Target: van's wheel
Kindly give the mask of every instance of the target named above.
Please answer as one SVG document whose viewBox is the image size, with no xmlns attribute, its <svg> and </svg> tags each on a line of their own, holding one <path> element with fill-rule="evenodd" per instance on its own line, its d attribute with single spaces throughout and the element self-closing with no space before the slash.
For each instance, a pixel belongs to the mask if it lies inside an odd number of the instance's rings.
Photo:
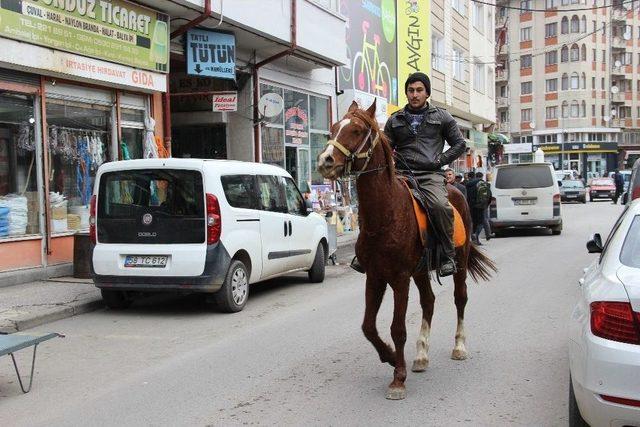
<svg viewBox="0 0 640 427">
<path fill-rule="evenodd" d="M 132 303 L 132 299 L 127 295 L 125 291 L 114 290 L 110 289 L 101 289 L 102 298 L 108 308 L 113 309 L 125 309 L 129 307 Z"/>
<path fill-rule="evenodd" d="M 324 247 L 322 243 L 319 243 L 316 252 L 313 264 L 311 268 L 308 272 L 308 276 L 311 283 L 318 283 L 323 282 L 325 275 L 325 268 L 326 260 L 324 252 Z"/>
<path fill-rule="evenodd" d="M 222 288 L 213 295 L 215 303 L 221 311 L 231 313 L 241 311 L 246 304 L 249 293 L 249 275 L 246 267 L 240 260 L 232 260 L 223 284 Z"/>
<path fill-rule="evenodd" d="M 551 227 L 552 236 L 553 235 L 560 235 L 562 230 L 562 226 L 553 226 L 555 227 Z"/>
<path fill-rule="evenodd" d="M 588 425 L 581 415 L 578 407 L 572 383 L 571 376 L 569 380 L 570 385 L 569 394 L 569 427 L 588 427 Z"/>
</svg>

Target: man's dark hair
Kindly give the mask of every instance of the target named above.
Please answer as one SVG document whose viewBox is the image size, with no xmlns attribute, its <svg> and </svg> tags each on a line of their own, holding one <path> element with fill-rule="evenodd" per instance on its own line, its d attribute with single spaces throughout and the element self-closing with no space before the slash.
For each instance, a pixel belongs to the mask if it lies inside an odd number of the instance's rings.
<svg viewBox="0 0 640 427">
<path fill-rule="evenodd" d="M 430 97 L 431 93 L 431 85 L 429 77 L 425 74 L 421 72 L 417 72 L 410 74 L 405 83 L 405 95 L 409 85 L 416 82 L 422 82 L 425 87 L 426 92 Z"/>
<path fill-rule="evenodd" d="M 475 173 L 472 171 L 471 171 L 467 173 L 467 179 L 469 179 L 470 180 L 475 178 Z"/>
<path fill-rule="evenodd" d="M 476 178 L 483 178 L 483 173 L 481 172 L 476 172 L 475 177 Z"/>
</svg>

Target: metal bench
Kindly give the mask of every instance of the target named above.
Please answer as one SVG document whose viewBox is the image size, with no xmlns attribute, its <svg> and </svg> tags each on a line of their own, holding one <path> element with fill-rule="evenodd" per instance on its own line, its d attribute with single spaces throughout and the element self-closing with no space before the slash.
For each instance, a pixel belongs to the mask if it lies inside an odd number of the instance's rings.
<svg viewBox="0 0 640 427">
<path fill-rule="evenodd" d="M 57 337 L 64 338 L 64 335 L 56 333 L 52 333 L 36 335 L 32 335 L 20 333 L 13 333 L 15 334 L 4 335 L 0 335 L 0 356 L 7 355 L 7 354 L 11 356 L 21 389 L 22 389 L 23 393 L 28 393 L 32 386 L 34 371 L 36 356 L 36 350 L 39 343 Z M 25 389 L 13 352 L 26 348 L 32 346 L 33 346 L 33 351 L 31 373 L 28 387 Z"/>
</svg>

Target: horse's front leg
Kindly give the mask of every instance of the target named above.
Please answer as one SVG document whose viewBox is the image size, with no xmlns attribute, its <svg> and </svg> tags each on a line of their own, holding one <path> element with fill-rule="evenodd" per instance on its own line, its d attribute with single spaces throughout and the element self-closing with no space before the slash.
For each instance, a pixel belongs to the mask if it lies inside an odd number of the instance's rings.
<svg viewBox="0 0 640 427">
<path fill-rule="evenodd" d="M 415 360 L 413 362 L 412 371 L 417 372 L 424 372 L 427 368 L 429 364 L 429 358 L 428 356 L 431 325 L 434 308 L 435 296 L 431 287 L 428 275 L 414 275 L 414 281 L 419 290 L 421 307 L 423 315 L 418 339 L 416 343 L 416 347 L 417 351 Z"/>
<path fill-rule="evenodd" d="M 371 274 L 367 274 L 365 296 L 366 300 L 365 305 L 365 313 L 362 325 L 362 330 L 366 338 L 373 344 L 379 355 L 381 362 L 394 366 L 395 362 L 395 355 L 391 347 L 380 338 L 376 325 L 376 319 L 386 288 L 386 283 L 373 279 Z"/>
<path fill-rule="evenodd" d="M 406 377 L 406 364 L 404 354 L 404 348 L 406 341 L 406 314 L 408 301 L 409 287 L 409 279 L 400 284 L 397 283 L 391 286 L 394 290 L 394 312 L 393 321 L 391 327 L 391 335 L 395 345 L 395 361 L 394 378 L 388 388 L 386 398 L 394 400 L 404 399 L 406 395 L 405 383 Z"/>
<path fill-rule="evenodd" d="M 460 269 L 454 276 L 454 280 L 455 288 L 454 295 L 457 312 L 457 327 L 455 337 L 455 345 L 452 353 L 451 358 L 455 360 L 464 360 L 467 358 L 466 339 L 466 335 L 464 327 L 464 313 L 466 305 L 468 299 L 467 294 L 466 276 L 467 276 L 466 270 Z"/>
</svg>

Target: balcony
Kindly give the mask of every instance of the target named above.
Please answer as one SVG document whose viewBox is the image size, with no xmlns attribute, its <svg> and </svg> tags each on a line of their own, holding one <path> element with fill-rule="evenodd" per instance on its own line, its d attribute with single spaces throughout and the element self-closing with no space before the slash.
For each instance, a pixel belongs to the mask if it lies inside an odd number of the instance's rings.
<svg viewBox="0 0 640 427">
<path fill-rule="evenodd" d="M 625 119 L 615 118 L 610 121 L 612 127 L 625 127 Z"/>
<path fill-rule="evenodd" d="M 620 92 L 616 93 L 611 93 L 611 102 L 616 103 L 625 103 L 626 99 L 626 97 L 625 92 Z"/>
<path fill-rule="evenodd" d="M 499 82 L 508 82 L 509 76 L 509 72 L 506 70 L 498 70 L 500 71 L 496 71 L 495 81 L 498 83 Z"/>
<path fill-rule="evenodd" d="M 624 76 L 625 74 L 625 65 L 618 67 L 613 66 L 612 68 L 611 66 L 611 74 L 613 75 Z"/>
<path fill-rule="evenodd" d="M 498 132 L 509 132 L 510 130 L 510 126 L 509 122 L 501 122 L 496 125 L 496 128 Z"/>
<path fill-rule="evenodd" d="M 497 16 L 496 18 L 496 22 L 495 26 L 496 30 L 500 30 L 503 26 L 504 27 L 507 22 L 507 17 L 505 16 Z"/>
<path fill-rule="evenodd" d="M 627 10 L 623 8 L 614 8 L 612 11 L 612 20 L 615 21 L 626 21 L 627 17 Z"/>
<path fill-rule="evenodd" d="M 508 108 L 509 106 L 509 99 L 506 97 L 497 97 L 496 100 L 496 104 L 497 108 Z"/>
<path fill-rule="evenodd" d="M 613 39 L 611 43 L 611 47 L 614 49 L 626 49 L 627 47 L 627 41 L 620 37 L 613 37 Z"/>
</svg>

